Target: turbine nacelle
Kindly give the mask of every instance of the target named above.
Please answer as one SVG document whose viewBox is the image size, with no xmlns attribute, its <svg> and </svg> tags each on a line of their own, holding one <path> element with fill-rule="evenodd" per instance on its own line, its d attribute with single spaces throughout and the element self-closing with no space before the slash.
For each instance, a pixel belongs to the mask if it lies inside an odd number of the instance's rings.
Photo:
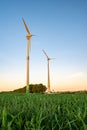
<svg viewBox="0 0 87 130">
<path fill-rule="evenodd" d="M 27 34 L 27 37 L 37 36 L 32 34 Z"/>
<path fill-rule="evenodd" d="M 28 33 L 26 37 L 28 38 L 28 39 L 32 37 L 33 35 L 29 33 L 29 35 Z"/>
<path fill-rule="evenodd" d="M 48 60 L 54 60 L 56 58 L 48 58 Z"/>
</svg>

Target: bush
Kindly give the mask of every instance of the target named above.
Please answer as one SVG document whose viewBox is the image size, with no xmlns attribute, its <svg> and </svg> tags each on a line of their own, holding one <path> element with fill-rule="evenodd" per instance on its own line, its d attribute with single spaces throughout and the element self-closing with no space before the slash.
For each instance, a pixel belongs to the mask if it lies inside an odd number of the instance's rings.
<svg viewBox="0 0 87 130">
<path fill-rule="evenodd" d="M 41 84 L 31 84 L 30 83 L 29 88 L 30 93 L 44 93 L 46 90 L 47 89 L 45 85 Z M 25 87 L 14 90 L 13 92 L 25 93 L 26 91 L 26 85 Z"/>
</svg>

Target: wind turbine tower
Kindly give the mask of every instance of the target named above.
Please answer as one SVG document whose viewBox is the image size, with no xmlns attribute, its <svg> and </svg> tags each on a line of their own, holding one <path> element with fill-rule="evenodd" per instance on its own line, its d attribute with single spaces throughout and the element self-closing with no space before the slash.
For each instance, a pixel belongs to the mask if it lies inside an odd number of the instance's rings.
<svg viewBox="0 0 87 130">
<path fill-rule="evenodd" d="M 45 55 L 47 59 L 47 63 L 48 75 L 48 83 L 47 87 L 48 85 L 47 91 L 50 92 L 51 92 L 50 87 L 50 70 L 49 61 L 55 58 L 49 58 L 45 51 L 43 49 L 43 52 Z"/>
<path fill-rule="evenodd" d="M 29 64 L 30 56 L 29 55 L 30 53 L 31 41 L 30 41 L 32 36 L 33 36 L 30 32 L 23 18 L 22 19 L 27 33 L 26 39 L 27 37 L 27 41 L 26 54 L 26 93 L 29 93 Z"/>
</svg>

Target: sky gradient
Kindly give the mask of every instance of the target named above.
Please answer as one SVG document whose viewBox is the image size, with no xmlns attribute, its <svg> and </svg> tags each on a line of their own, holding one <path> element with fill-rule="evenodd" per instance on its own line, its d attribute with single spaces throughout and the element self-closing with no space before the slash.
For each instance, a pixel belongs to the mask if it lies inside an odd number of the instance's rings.
<svg viewBox="0 0 87 130">
<path fill-rule="evenodd" d="M 51 86 L 51 90 L 60 91 L 87 90 L 87 0 L 21 0 L 13 0 L 15 1 L 9 0 L 1 0 L 0 3 L 0 91 L 7 91 L 16 89 L 25 86 L 26 82 L 26 42 L 27 44 L 26 36 L 26 32 L 22 21 L 22 17 L 23 17 L 31 33 L 36 35 L 34 38 L 33 36 L 31 42 L 30 65 L 30 83 L 34 84 L 42 83 L 47 85 L 47 63 L 46 58 L 41 50 L 43 49 L 47 52 L 48 56 L 56 59 L 51 61 L 50 62 L 50 70 Z"/>
</svg>

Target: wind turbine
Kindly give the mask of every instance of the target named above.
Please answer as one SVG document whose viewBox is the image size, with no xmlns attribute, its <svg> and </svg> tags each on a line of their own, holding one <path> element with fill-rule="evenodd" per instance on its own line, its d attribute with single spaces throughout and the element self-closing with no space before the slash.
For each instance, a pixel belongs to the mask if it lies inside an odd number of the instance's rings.
<svg viewBox="0 0 87 130">
<path fill-rule="evenodd" d="M 43 52 L 45 55 L 47 59 L 48 65 L 47 63 L 48 75 L 48 83 L 47 87 L 48 85 L 47 91 L 50 92 L 51 92 L 50 87 L 50 74 L 49 61 L 56 58 L 49 58 L 45 51 L 43 49 Z"/>
<path fill-rule="evenodd" d="M 31 44 L 31 40 L 30 42 L 32 36 L 33 36 L 30 32 L 23 18 L 22 19 L 27 33 L 26 39 L 27 37 L 27 42 L 26 55 L 26 93 L 29 93 L 29 63 L 30 57 L 29 56 Z"/>
</svg>

